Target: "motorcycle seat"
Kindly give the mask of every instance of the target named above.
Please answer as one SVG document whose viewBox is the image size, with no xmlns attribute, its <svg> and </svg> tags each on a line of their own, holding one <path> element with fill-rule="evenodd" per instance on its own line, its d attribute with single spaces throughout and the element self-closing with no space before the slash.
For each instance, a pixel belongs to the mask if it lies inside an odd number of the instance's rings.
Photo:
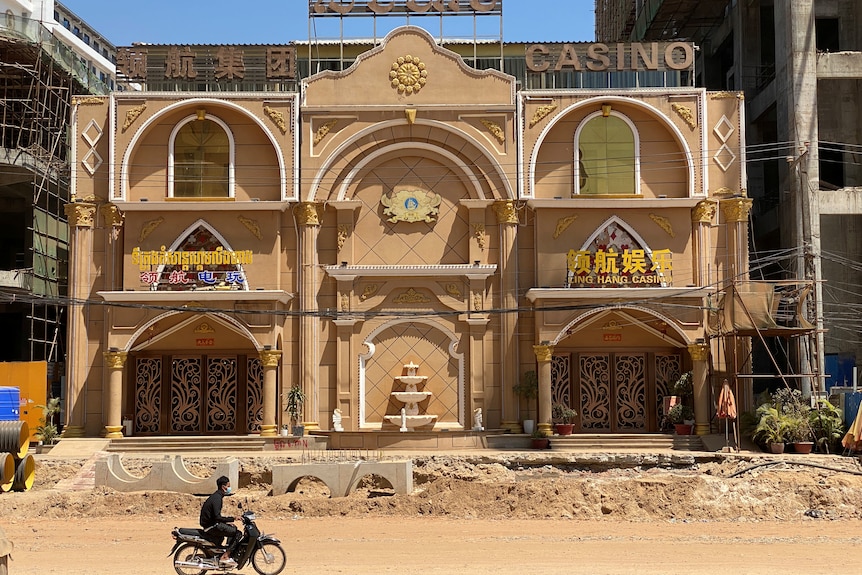
<svg viewBox="0 0 862 575">
<path fill-rule="evenodd" d="M 207 532 L 206 530 L 199 528 L 179 528 L 178 533 L 183 536 L 197 538 L 211 543 L 217 545 L 222 542 L 223 538 L 220 534 Z"/>
</svg>

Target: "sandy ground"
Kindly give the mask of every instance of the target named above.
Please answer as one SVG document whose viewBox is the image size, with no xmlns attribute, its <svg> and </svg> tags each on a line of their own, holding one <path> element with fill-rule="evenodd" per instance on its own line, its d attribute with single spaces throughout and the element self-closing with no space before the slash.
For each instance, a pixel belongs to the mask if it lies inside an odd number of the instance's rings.
<svg viewBox="0 0 862 575">
<path fill-rule="evenodd" d="M 373 479 L 347 498 L 330 498 L 323 484 L 306 480 L 294 494 L 268 495 L 268 460 L 242 460 L 239 495 L 229 500 L 226 512 L 235 512 L 236 502 L 244 502 L 257 512 L 259 527 L 280 537 L 288 554 L 288 573 L 353 574 L 417 574 L 614 573 L 771 573 L 858 572 L 858 550 L 862 541 L 862 468 L 856 458 L 812 457 L 805 460 L 819 467 L 782 464 L 757 467 L 751 460 L 732 460 L 689 465 L 600 469 L 571 465 L 526 466 L 511 460 L 480 464 L 460 457 L 414 458 L 415 492 L 400 496 Z M 101 487 L 79 493 L 54 490 L 57 481 L 76 475 L 83 461 L 40 461 L 32 490 L 0 494 L 0 525 L 15 545 L 9 572 L 14 575 L 59 574 L 172 573 L 170 529 L 175 526 L 195 526 L 202 498 L 170 493 L 118 493 Z M 148 462 L 124 459 L 127 468 L 145 474 Z M 209 461 L 188 462 L 190 468 L 205 476 Z"/>
</svg>

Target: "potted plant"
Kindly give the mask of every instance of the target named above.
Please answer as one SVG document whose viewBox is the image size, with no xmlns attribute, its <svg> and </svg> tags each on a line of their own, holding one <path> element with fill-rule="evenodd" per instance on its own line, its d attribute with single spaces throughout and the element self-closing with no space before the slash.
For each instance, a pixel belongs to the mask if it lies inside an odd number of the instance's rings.
<svg viewBox="0 0 862 575">
<path fill-rule="evenodd" d="M 789 428 L 787 416 L 780 412 L 781 411 L 770 403 L 766 403 L 757 408 L 756 414 L 758 417 L 758 422 L 753 435 L 754 440 L 766 445 L 769 451 L 776 454 L 784 452 L 784 445 L 787 440 Z"/>
<path fill-rule="evenodd" d="M 46 405 L 35 406 L 42 409 L 43 415 L 39 420 L 39 424 L 36 428 L 36 433 L 41 439 L 41 447 L 40 451 L 45 451 L 46 446 L 49 450 L 55 444 L 59 435 L 58 429 L 54 422 L 54 416 L 60 412 L 60 398 L 49 397 Z"/>
<path fill-rule="evenodd" d="M 533 449 L 548 449 L 550 446 L 550 439 L 546 436 L 544 432 L 537 427 L 531 434 L 532 444 Z"/>
<path fill-rule="evenodd" d="M 557 402 L 552 409 L 552 419 L 555 425 L 555 430 L 558 435 L 571 435 L 573 431 L 575 419 L 577 415 L 576 411 L 568 406 Z"/>
<path fill-rule="evenodd" d="M 286 393 L 286 407 L 292 427 L 292 435 L 299 437 L 304 436 L 304 427 L 301 423 L 302 406 L 307 397 L 301 387 L 295 383 Z"/>
<path fill-rule="evenodd" d="M 818 399 L 815 407 L 809 412 L 809 421 L 813 434 L 815 446 L 819 452 L 831 453 L 839 444 L 844 435 L 844 427 L 842 410 L 835 406 L 827 400 L 823 399 Z"/>
<path fill-rule="evenodd" d="M 668 414 L 668 418 L 675 428 L 676 435 L 691 435 L 692 429 L 693 426 L 688 422 L 694 419 L 694 414 L 692 408 L 682 403 L 678 403 L 671 408 Z"/>
<path fill-rule="evenodd" d="M 809 402 L 803 398 L 801 390 L 785 387 L 779 389 L 772 394 L 772 405 L 783 415 L 787 431 L 785 441 L 790 443 L 796 453 L 811 453 L 814 438 L 809 420 L 811 409 Z"/>
<path fill-rule="evenodd" d="M 513 388 L 514 393 L 520 397 L 527 400 L 527 414 L 532 413 L 530 409 L 530 400 L 535 400 L 538 396 L 538 377 L 535 370 L 530 370 L 523 374 L 519 382 Z M 534 433 L 535 425 L 535 420 L 531 419 L 524 419 L 523 424 L 524 432 L 528 434 Z"/>
<path fill-rule="evenodd" d="M 693 396 L 693 374 L 691 370 L 682 374 L 674 384 L 672 390 L 673 395 L 679 396 L 681 398 L 689 398 Z"/>
</svg>

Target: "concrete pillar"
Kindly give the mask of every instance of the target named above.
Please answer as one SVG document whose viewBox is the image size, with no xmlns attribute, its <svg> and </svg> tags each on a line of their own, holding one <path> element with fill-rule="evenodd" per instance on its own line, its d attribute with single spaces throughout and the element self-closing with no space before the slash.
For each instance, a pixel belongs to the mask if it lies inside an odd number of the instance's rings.
<svg viewBox="0 0 862 575">
<path fill-rule="evenodd" d="M 553 346 L 545 344 L 540 345 L 534 345 L 533 348 L 538 364 L 538 405 L 537 428 L 546 435 L 552 435 L 553 426 L 551 421 L 552 413 L 551 380 L 551 366 Z"/>
<path fill-rule="evenodd" d="M 298 256 L 299 268 L 298 276 L 300 300 L 300 337 L 299 341 L 300 351 L 299 372 L 300 384 L 307 400 L 303 404 L 302 422 L 307 431 L 319 430 L 320 426 L 317 420 L 319 411 L 319 397 L 317 368 L 319 361 L 317 351 L 319 320 L 313 312 L 317 312 L 317 296 L 319 289 L 317 247 L 317 241 L 319 233 L 323 206 L 312 202 L 303 202 L 294 207 L 294 213 L 299 229 L 299 252 Z"/>
<path fill-rule="evenodd" d="M 260 359 L 263 367 L 263 403 L 261 433 L 261 437 L 274 437 L 278 435 L 278 428 L 276 420 L 277 392 L 277 373 L 282 351 L 265 349 L 259 352 Z"/>
<path fill-rule="evenodd" d="M 122 413 L 122 406 L 124 366 L 127 358 L 127 352 L 111 351 L 103 353 L 109 371 L 107 413 L 105 420 L 105 438 L 123 438 Z"/>
<path fill-rule="evenodd" d="M 66 204 L 64 209 L 70 228 L 70 237 L 69 286 L 69 296 L 72 303 L 68 306 L 68 315 L 67 338 L 68 344 L 66 374 L 65 407 L 66 419 L 62 436 L 70 438 L 84 436 L 86 383 L 90 361 L 88 354 L 87 307 L 81 303 L 87 301 L 90 295 L 89 272 L 93 250 L 94 221 L 96 208 L 94 204 L 82 202 Z"/>
<path fill-rule="evenodd" d="M 710 258 L 707 256 L 711 253 L 710 246 L 710 229 L 716 213 L 716 203 L 711 200 L 703 200 L 692 209 L 693 237 L 694 249 L 693 254 L 694 283 L 698 286 L 706 286 L 710 284 L 709 271 Z"/>
<path fill-rule="evenodd" d="M 688 350 L 692 361 L 692 365 L 695 423 L 695 434 L 700 435 L 707 435 L 710 431 L 710 407 L 709 388 L 707 380 L 709 369 L 708 361 L 709 357 L 709 346 L 704 343 L 696 343 L 688 345 Z"/>
<path fill-rule="evenodd" d="M 518 304 L 517 289 L 517 254 L 516 243 L 517 227 L 519 222 L 514 200 L 497 201 L 493 205 L 500 231 L 500 242 L 498 271 L 500 275 L 500 291 L 499 302 L 504 311 L 501 315 L 500 326 L 501 357 L 500 374 L 501 378 L 502 428 L 513 433 L 520 432 L 518 409 L 518 402 L 513 389 L 519 378 L 518 367 L 517 308 Z"/>
</svg>

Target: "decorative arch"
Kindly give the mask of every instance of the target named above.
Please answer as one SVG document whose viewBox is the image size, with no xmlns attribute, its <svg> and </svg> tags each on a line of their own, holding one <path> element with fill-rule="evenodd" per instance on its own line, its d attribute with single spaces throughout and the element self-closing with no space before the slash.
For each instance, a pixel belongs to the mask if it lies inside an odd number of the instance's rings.
<svg viewBox="0 0 862 575">
<path fill-rule="evenodd" d="M 185 99 L 165 107 L 143 122 L 131 139 L 128 146 L 123 155 L 120 166 L 120 186 L 119 195 L 114 199 L 123 200 L 128 200 L 129 184 L 129 164 L 131 156 L 137 149 L 139 141 L 147 131 L 149 127 L 179 108 L 187 107 L 193 109 L 197 106 L 210 104 L 228 108 L 243 115 L 260 128 L 270 141 L 279 164 L 280 188 L 280 194 L 283 201 L 297 197 L 296 188 L 299 182 L 297 165 L 294 170 L 294 192 L 288 197 L 287 190 L 287 180 L 285 160 L 276 137 L 260 118 L 256 116 L 246 109 L 233 102 L 212 98 L 193 98 Z M 292 107 L 295 111 L 295 101 Z M 111 187 L 113 191 L 113 181 Z"/>
<path fill-rule="evenodd" d="M 581 169 L 584 160 L 581 156 L 582 149 L 581 138 L 584 131 L 591 123 L 600 121 L 599 119 L 613 118 L 622 121 L 631 131 L 633 142 L 632 159 L 633 193 L 640 196 L 640 145 L 639 132 L 635 124 L 627 116 L 616 111 L 612 111 L 607 117 L 602 112 L 595 112 L 587 116 L 579 123 L 574 136 L 574 175 L 573 182 L 574 188 L 572 192 L 572 196 L 583 195 L 580 189 Z"/>
<path fill-rule="evenodd" d="M 368 351 L 359 355 L 358 369 L 359 395 L 359 420 L 360 428 L 365 425 L 366 418 L 364 397 L 366 393 L 366 364 L 374 356 L 376 349 L 374 341 L 381 333 L 390 328 L 406 323 L 423 324 L 442 333 L 449 340 L 448 351 L 450 358 L 456 360 L 458 365 L 458 388 L 457 392 L 459 400 L 458 413 L 458 419 L 461 424 L 465 424 L 464 394 L 465 390 L 465 361 L 464 354 L 457 352 L 457 347 L 460 342 L 457 334 L 445 326 L 431 320 L 422 318 L 401 318 L 389 321 L 380 325 L 368 334 L 362 343 Z"/>
<path fill-rule="evenodd" d="M 688 197 L 699 197 L 705 195 L 703 191 L 699 192 L 695 191 L 695 163 L 692 152 L 686 141 L 682 132 L 661 110 L 645 102 L 634 99 L 618 96 L 596 96 L 568 106 L 552 119 L 548 123 L 540 133 L 530 156 L 528 178 L 528 189 L 525 197 L 535 197 L 535 167 L 544 142 L 552 129 L 572 112 L 584 107 L 595 107 L 605 103 L 617 102 L 644 109 L 650 112 L 658 122 L 675 135 L 676 141 L 684 151 L 688 167 Z M 699 160 L 701 168 L 702 190 L 708 189 L 708 175 L 707 170 L 708 164 L 703 152 Z M 702 140 L 701 149 L 706 151 L 706 143 Z"/>
<path fill-rule="evenodd" d="M 331 171 L 335 163 L 342 160 L 343 155 L 357 142 L 376 132 L 404 126 L 406 120 L 389 120 L 361 130 L 335 148 L 315 175 L 305 201 L 314 201 L 322 180 L 333 177 Z M 500 165 L 491 154 L 476 138 L 464 131 L 440 122 L 420 119 L 416 119 L 414 125 L 431 127 L 450 133 L 467 142 L 486 159 L 496 175 L 503 184 L 507 199 L 514 199 L 514 192 Z M 451 160 L 456 161 L 458 167 L 466 178 L 477 186 L 478 178 L 468 165 L 453 154 L 431 143 L 402 143 L 403 149 L 422 149 L 431 150 Z M 347 189 L 348 182 L 339 187 L 337 200 L 342 200 Z M 355 177 L 358 170 L 354 167 L 348 176 L 351 180 Z M 378 157 L 383 152 L 376 150 L 368 156 Z M 480 188 L 477 194 L 477 199 L 484 199 L 484 194 Z M 393 144 L 386 147 L 387 151 L 400 148 Z M 362 165 L 367 165 L 369 158 L 363 158 Z"/>
<path fill-rule="evenodd" d="M 237 320 L 222 312 L 208 311 L 202 313 L 196 312 L 193 307 L 183 311 L 173 310 L 157 315 L 140 326 L 130 337 L 121 351 L 130 352 L 136 351 L 141 347 L 134 345 L 145 332 L 160 321 L 175 315 L 190 314 L 190 317 L 165 332 L 163 337 L 182 329 L 192 322 L 200 322 L 202 318 L 209 318 L 245 336 L 254 346 L 257 351 L 261 351 L 265 348 L 256 338 L 249 329 Z"/>
<path fill-rule="evenodd" d="M 687 346 L 695 342 L 677 325 L 673 319 L 652 309 L 643 306 L 627 304 L 618 304 L 599 307 L 583 311 L 563 326 L 551 341 L 551 345 L 555 346 L 565 339 L 570 336 L 575 327 L 583 323 L 592 316 L 607 314 L 616 311 L 623 311 L 628 310 L 637 311 L 649 315 L 666 323 L 679 337 Z"/>
<path fill-rule="evenodd" d="M 235 198 L 235 143 L 232 131 L 227 123 L 216 116 L 208 113 L 203 120 L 196 115 L 188 116 L 179 121 L 174 127 L 169 137 L 168 152 L 168 197 L 175 197 L 176 165 L 175 167 L 176 156 L 175 152 L 176 140 L 178 135 L 184 127 L 188 126 L 193 122 L 212 122 L 219 126 L 224 132 L 228 140 L 228 152 L 227 197 L 231 198 Z"/>
</svg>

